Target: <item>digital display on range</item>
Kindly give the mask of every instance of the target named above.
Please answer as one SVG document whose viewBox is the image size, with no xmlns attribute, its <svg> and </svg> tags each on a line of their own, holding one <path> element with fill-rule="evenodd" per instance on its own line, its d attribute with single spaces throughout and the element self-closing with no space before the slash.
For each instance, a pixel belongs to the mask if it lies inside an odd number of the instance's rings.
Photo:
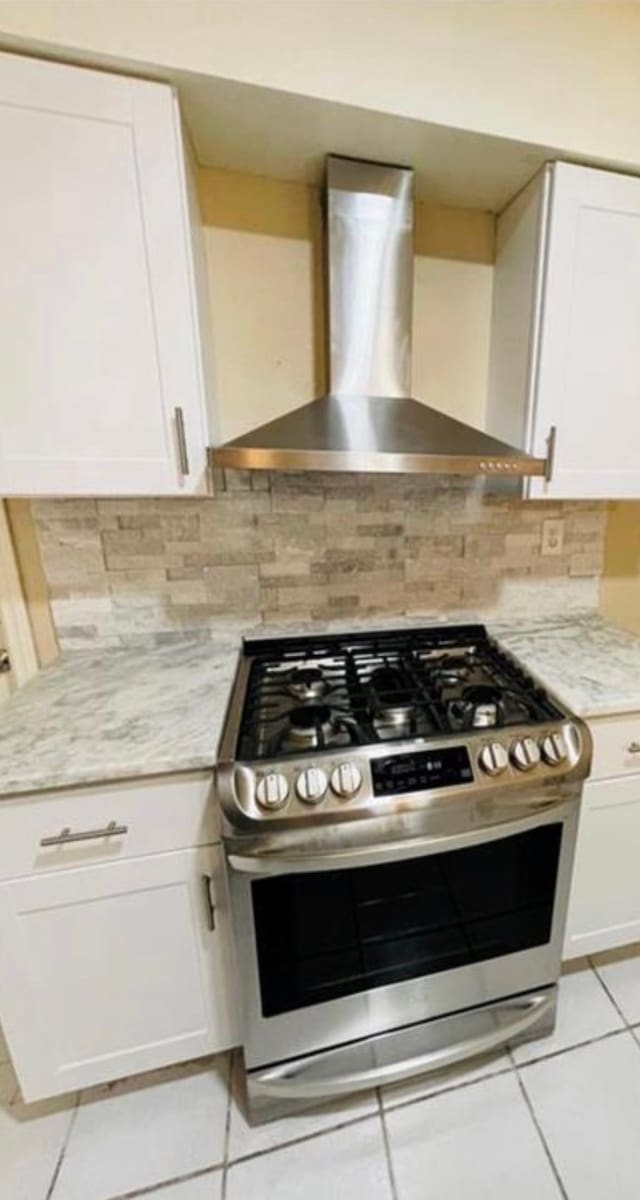
<svg viewBox="0 0 640 1200">
<path fill-rule="evenodd" d="M 473 782 L 473 774 L 468 751 L 465 746 L 454 746 L 440 749 L 371 760 L 371 766 L 374 796 L 395 795 L 468 783 Z"/>
</svg>

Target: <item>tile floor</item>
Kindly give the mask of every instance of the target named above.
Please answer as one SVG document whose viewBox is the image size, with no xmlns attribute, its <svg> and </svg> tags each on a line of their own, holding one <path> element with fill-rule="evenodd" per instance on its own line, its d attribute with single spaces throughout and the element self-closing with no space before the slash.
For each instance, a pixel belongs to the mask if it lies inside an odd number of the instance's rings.
<svg viewBox="0 0 640 1200">
<path fill-rule="evenodd" d="M 640 945 L 623 952 L 612 952 L 569 966 L 561 982 L 560 1014 L 554 1036 L 411 1084 L 369 1093 L 320 1111 L 250 1129 L 236 1103 L 236 1064 L 228 1056 L 187 1064 L 42 1104 L 24 1105 L 0 1041 L 0 1195 L 3 1200 L 121 1200 L 147 1196 L 155 1200 L 327 1200 L 510 1200 L 639 1200 L 640 1186 Z"/>
</svg>

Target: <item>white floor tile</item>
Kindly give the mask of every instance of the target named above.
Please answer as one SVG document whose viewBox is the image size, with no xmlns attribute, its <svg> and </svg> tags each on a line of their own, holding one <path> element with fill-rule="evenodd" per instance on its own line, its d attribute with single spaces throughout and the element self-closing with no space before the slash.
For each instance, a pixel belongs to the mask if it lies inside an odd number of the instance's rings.
<svg viewBox="0 0 640 1200">
<path fill-rule="evenodd" d="M 508 1073 L 395 1110 L 385 1116 L 399 1200 L 462 1200 L 466 1197 L 481 1200 L 559 1200 L 560 1192 L 514 1073 Z"/>
<path fill-rule="evenodd" d="M 638 1114 L 640 1110 L 640 1051 L 631 1034 L 625 1032 L 613 1037 L 528 1066 L 522 1070 L 522 1079 L 569 1197 L 573 1200 L 603 1200 L 606 1196 L 616 1200 L 637 1200 L 640 1193 L 640 1140 L 638 1136 Z"/>
<path fill-rule="evenodd" d="M 16 1095 L 15 1079 L 11 1066 L 5 1065 L 0 1068 L 0 1194 L 12 1200 L 42 1200 L 46 1195 L 61 1151 L 68 1133 L 76 1101 L 67 1098 L 26 1106 Z"/>
<path fill-rule="evenodd" d="M 228 1061 L 225 1056 L 212 1062 L 189 1064 L 132 1078 L 124 1082 L 95 1089 L 83 1096 L 54 1192 L 54 1200 L 104 1200 L 220 1163 L 223 1158 L 228 1095 L 227 1091 Z"/>
<path fill-rule="evenodd" d="M 221 1200 L 223 1174 L 221 1169 L 214 1172 L 164 1187 L 159 1190 L 145 1193 L 145 1200 Z"/>
<path fill-rule="evenodd" d="M 502 1051 L 488 1055 L 477 1056 L 462 1064 L 418 1077 L 408 1082 L 383 1088 L 381 1094 L 384 1109 L 390 1109 L 408 1101 L 422 1098 L 465 1084 L 470 1083 L 511 1068 L 511 1061 L 508 1055 Z"/>
<path fill-rule="evenodd" d="M 343 1099 L 330 1105 L 323 1106 L 314 1111 L 304 1111 L 297 1115 L 286 1117 L 253 1127 L 247 1124 L 238 1097 L 241 1090 L 239 1077 L 241 1072 L 240 1057 L 236 1056 L 234 1063 L 234 1094 L 231 1104 L 228 1153 L 230 1161 L 279 1146 L 285 1143 L 336 1127 L 348 1121 L 377 1112 L 377 1103 L 375 1092 L 371 1091 Z"/>
<path fill-rule="evenodd" d="M 392 1200 L 380 1120 L 375 1117 L 361 1123 L 314 1138 L 231 1166 L 227 1178 L 227 1200 L 319 1200 Z"/>
<path fill-rule="evenodd" d="M 547 1037 L 528 1042 L 514 1048 L 513 1053 L 514 1060 L 519 1064 L 566 1049 L 615 1030 L 623 1028 L 624 1024 L 597 977 L 584 960 L 577 960 L 565 969 L 560 981 L 556 1027 L 554 1033 Z"/>
<path fill-rule="evenodd" d="M 632 946 L 599 954 L 593 958 L 594 965 L 628 1022 L 634 1024 L 640 1023 L 640 943 Z"/>
</svg>

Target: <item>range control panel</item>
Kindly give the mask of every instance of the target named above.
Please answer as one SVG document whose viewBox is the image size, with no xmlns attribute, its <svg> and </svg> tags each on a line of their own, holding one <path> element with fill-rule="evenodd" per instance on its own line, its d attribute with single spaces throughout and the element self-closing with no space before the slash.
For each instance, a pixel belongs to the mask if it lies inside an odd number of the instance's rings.
<svg viewBox="0 0 640 1200">
<path fill-rule="evenodd" d="M 468 748 L 461 745 L 384 758 L 370 760 L 374 796 L 395 795 L 464 784 L 473 782 L 473 773 Z"/>
</svg>

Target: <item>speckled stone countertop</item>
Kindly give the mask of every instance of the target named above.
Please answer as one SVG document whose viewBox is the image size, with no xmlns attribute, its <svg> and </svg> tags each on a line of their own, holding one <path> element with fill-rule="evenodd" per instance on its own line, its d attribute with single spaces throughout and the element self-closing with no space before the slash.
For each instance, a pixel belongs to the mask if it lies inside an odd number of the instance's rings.
<svg viewBox="0 0 640 1200">
<path fill-rule="evenodd" d="M 556 618 L 546 617 L 537 622 L 524 619 L 517 623 L 489 623 L 490 630 L 557 698 L 575 713 L 584 717 L 606 716 L 640 711 L 640 637 L 619 629 L 595 614 L 585 613 Z"/>
<path fill-rule="evenodd" d="M 115 649 L 98 652 L 73 652 L 52 665 L 0 706 L 0 795 L 210 767 L 215 763 L 217 745 L 236 664 L 238 637 L 233 640 L 207 641 L 186 638 L 156 647 Z"/>
<path fill-rule="evenodd" d="M 250 629 L 231 624 L 211 638 L 187 637 L 156 645 L 70 654 L 43 672 L 0 707 L 0 796 L 173 772 L 213 768 L 242 633 L 276 634 L 321 631 L 325 626 Z M 575 613 L 567 616 L 487 622 L 490 631 L 562 702 L 582 717 L 640 711 L 640 638 L 621 631 L 591 613 Z M 332 622 L 331 631 L 433 624 L 433 619 L 414 617 L 403 619 Z M 456 614 L 449 622 L 471 621 L 469 614 Z"/>
</svg>

